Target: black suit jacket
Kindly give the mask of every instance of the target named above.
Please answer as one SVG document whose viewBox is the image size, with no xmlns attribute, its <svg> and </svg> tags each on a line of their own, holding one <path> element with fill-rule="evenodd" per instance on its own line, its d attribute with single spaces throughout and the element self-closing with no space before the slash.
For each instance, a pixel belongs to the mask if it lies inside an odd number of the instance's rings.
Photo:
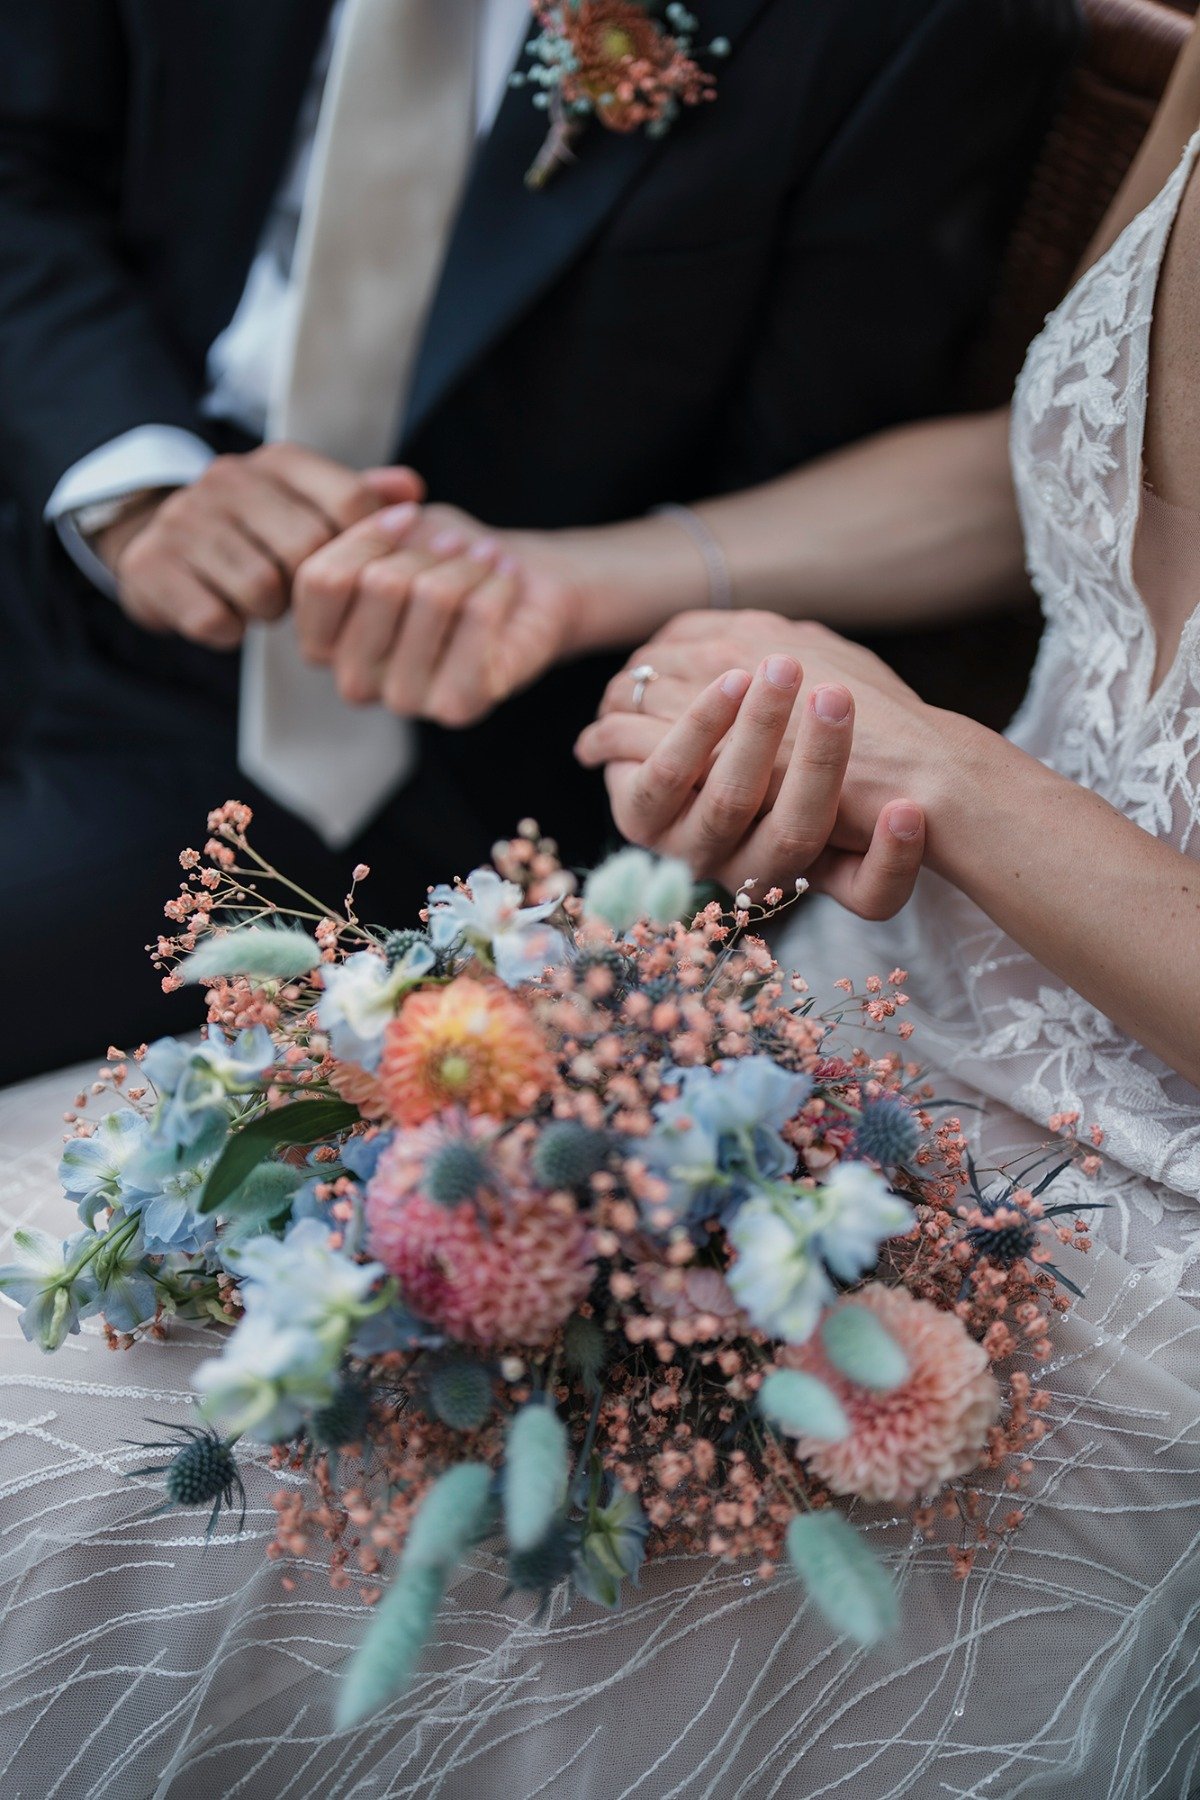
<svg viewBox="0 0 1200 1800">
<path fill-rule="evenodd" d="M 881 426 L 935 411 L 949 401 L 958 358 L 989 293 L 1007 225 L 1079 31 L 1075 0 L 701 0 L 701 34 L 730 38 L 715 103 L 687 112 L 664 141 L 589 128 L 573 164 L 536 194 L 521 180 L 546 128 L 525 90 L 511 91 L 475 160 L 419 358 L 402 455 L 423 470 L 433 493 L 499 525 L 554 526 L 600 522 L 765 479 Z M 234 311 L 286 153 L 331 0 L 0 0 L 0 471 L 32 547 L 62 591 L 79 589 L 40 519 L 55 482 L 84 453 L 140 424 L 173 424 L 197 431 L 206 349 Z M 229 662 L 145 639 L 91 606 L 83 661 L 211 695 L 230 692 Z M 565 677 L 541 718 L 581 723 L 578 679 Z M 535 804 L 518 786 L 509 746 L 509 807 Z M 125 719 L 154 709 L 145 692 L 121 701 Z M 513 736 L 507 708 L 491 728 L 493 743 Z"/>
</svg>

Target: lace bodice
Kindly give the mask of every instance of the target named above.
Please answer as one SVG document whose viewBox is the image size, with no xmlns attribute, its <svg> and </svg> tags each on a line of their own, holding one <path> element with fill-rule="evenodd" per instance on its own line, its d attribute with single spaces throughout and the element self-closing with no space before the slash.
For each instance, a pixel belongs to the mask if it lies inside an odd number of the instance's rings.
<svg viewBox="0 0 1200 1800">
<path fill-rule="evenodd" d="M 1168 184 L 1051 315 L 1029 354 L 1014 397 L 1012 466 L 1026 536 L 1028 565 L 1045 613 L 1046 629 L 1027 697 L 1008 734 L 1023 748 L 1069 778 L 1099 793 L 1145 830 L 1200 859 L 1200 608 L 1192 614 L 1168 673 L 1151 692 L 1157 647 L 1153 624 L 1133 577 L 1133 553 L 1140 515 L 1152 313 L 1167 240 L 1200 145 L 1198 132 Z M 1050 1114 L 1072 1107 L 1105 1130 L 1106 1168 L 1092 1197 L 1106 1201 L 1097 1232 L 1136 1267 L 1157 1267 L 1182 1292 L 1196 1298 L 1192 1266 L 1200 1264 L 1200 1094 L 1044 968 L 955 889 L 927 874 L 902 919 L 872 930 L 822 905 L 819 924 L 801 925 L 789 953 L 801 967 L 860 977 L 900 950 L 920 1011 L 915 1050 L 942 1074 L 940 1092 L 971 1098 L 970 1087 L 989 1104 L 974 1119 L 980 1151 L 993 1166 L 1043 1137 Z"/>
</svg>

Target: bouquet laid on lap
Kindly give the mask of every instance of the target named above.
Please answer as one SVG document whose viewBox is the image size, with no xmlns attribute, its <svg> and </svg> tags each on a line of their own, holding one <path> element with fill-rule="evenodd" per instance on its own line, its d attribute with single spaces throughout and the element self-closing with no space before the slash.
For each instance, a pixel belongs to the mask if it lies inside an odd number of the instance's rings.
<svg viewBox="0 0 1200 1800">
<path fill-rule="evenodd" d="M 215 1354 L 195 1372 L 202 1420 L 162 1447 L 168 1502 L 221 1508 L 241 1491 L 233 1445 L 245 1434 L 313 1480 L 279 1494 L 278 1557 L 332 1540 L 332 1579 L 378 1604 L 343 1689 L 342 1719 L 360 1718 L 394 1695 L 417 1660 L 454 1567 L 480 1539 L 503 1539 L 511 1586 L 545 1598 L 563 1583 L 610 1608 L 646 1557 L 669 1551 L 749 1560 L 765 1580 L 786 1564 L 834 1628 L 870 1645 L 896 1623 L 888 1572 L 846 1516 L 845 1501 L 908 1508 L 927 1535 L 954 1518 L 951 1552 L 962 1572 L 988 1536 L 969 1476 L 1019 1457 L 1041 1430 L 1039 1394 L 1015 1353 L 1045 1355 L 1050 1317 L 1065 1305 L 1046 1246 L 1084 1229 L 1061 1223 L 1019 1177 L 980 1187 L 954 1118 L 937 1125 L 904 1042 L 902 971 L 821 997 L 780 968 L 753 927 L 783 903 L 778 892 L 694 911 L 687 869 L 624 850 L 577 888 L 532 824 L 464 883 L 432 889 L 420 929 L 386 931 L 360 922 L 353 887 L 342 912 L 326 911 L 263 862 L 248 841 L 249 809 L 230 803 L 211 816 L 207 851 L 183 854 L 186 878 L 156 952 L 167 987 L 203 980 L 211 1019 L 204 1042 L 163 1040 L 106 1070 L 117 1105 L 95 1122 L 78 1119 L 61 1170 L 84 1227 L 65 1241 L 18 1233 L 22 1264 L 0 1272 L 0 1289 L 23 1303 L 26 1332 L 50 1350 L 96 1313 L 115 1344 L 165 1330 L 168 1315 L 212 1316 Z"/>
</svg>

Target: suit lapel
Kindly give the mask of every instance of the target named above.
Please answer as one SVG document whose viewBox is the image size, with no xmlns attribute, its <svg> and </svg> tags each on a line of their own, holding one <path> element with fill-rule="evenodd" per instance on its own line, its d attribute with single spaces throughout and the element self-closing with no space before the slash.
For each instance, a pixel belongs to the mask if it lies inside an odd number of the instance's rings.
<svg viewBox="0 0 1200 1800">
<path fill-rule="evenodd" d="M 539 151 L 547 130 L 546 115 L 533 107 L 528 88 L 508 92 L 489 136 L 478 151 L 452 236 L 417 364 L 405 432 L 411 438 L 450 389 L 583 250 L 650 158 L 661 151 L 662 143 L 643 132 L 621 135 L 592 123 L 577 144 L 577 161 L 560 170 L 540 193 L 526 189 L 523 177 Z M 767 0 L 697 0 L 702 42 L 725 36 L 734 48 Z"/>
</svg>

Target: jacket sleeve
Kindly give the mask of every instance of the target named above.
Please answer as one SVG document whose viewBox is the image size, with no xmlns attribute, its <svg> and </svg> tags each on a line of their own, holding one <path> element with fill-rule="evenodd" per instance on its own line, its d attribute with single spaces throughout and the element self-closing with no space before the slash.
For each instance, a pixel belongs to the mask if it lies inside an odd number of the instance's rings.
<svg viewBox="0 0 1200 1800">
<path fill-rule="evenodd" d="M 135 72 L 126 45 L 116 0 L 0 0 L 0 480 L 15 498 L 27 529 L 40 521 L 47 501 L 64 473 L 94 448 L 148 423 L 201 433 L 194 377 L 158 320 L 121 229 L 121 180 L 128 153 L 127 93 Z"/>
<path fill-rule="evenodd" d="M 992 294 L 1005 241 L 1083 29 L 1074 0 L 927 0 L 907 9 L 917 16 L 890 59 L 855 104 L 794 199 L 775 278 L 763 306 L 729 424 L 730 467 L 761 479 L 881 428 L 953 406 L 962 359 Z"/>
</svg>

